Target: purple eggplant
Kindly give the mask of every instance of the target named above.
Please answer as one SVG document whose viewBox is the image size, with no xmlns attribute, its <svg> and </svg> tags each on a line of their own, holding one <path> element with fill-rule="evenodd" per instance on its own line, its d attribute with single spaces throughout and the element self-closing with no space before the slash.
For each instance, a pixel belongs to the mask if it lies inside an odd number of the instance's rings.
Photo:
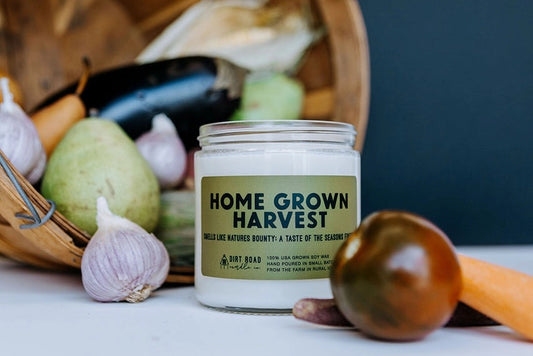
<svg viewBox="0 0 533 356">
<path fill-rule="evenodd" d="M 197 146 L 198 129 L 202 124 L 228 120 L 239 106 L 246 70 L 222 59 L 196 56 L 194 57 L 182 57 L 143 64 L 134 64 L 96 73 L 90 76 L 83 91 L 80 96 L 91 116 L 103 118 L 117 122 L 133 140 L 150 129 L 153 116 L 159 113 L 164 113 L 172 119 L 187 149 Z M 50 97 L 38 106 L 35 110 L 75 91 L 76 84 L 73 84 Z"/>
</svg>

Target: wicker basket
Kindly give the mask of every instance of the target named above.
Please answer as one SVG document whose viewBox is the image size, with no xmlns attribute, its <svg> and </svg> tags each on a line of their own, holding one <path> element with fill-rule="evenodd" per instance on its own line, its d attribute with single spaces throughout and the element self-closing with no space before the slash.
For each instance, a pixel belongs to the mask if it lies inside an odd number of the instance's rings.
<svg viewBox="0 0 533 356">
<path fill-rule="evenodd" d="M 318 43 L 313 46 L 298 74 L 306 89 L 306 98 L 304 106 L 304 116 L 309 119 L 331 120 L 350 123 L 354 125 L 358 133 L 355 149 L 362 150 L 369 109 L 369 56 L 365 27 L 360 9 L 355 0 L 313 0 L 312 5 L 327 30 L 327 35 Z M 31 219 L 38 221 L 51 211 L 53 203 L 48 201 L 6 161 L 0 170 L 0 253 L 12 259 L 41 268 L 58 270 L 79 268 L 83 251 L 90 237 L 71 223 L 57 211 L 53 212 L 49 220 L 37 227 L 23 226 L 31 223 Z M 168 282 L 193 283 L 193 271 L 191 267 L 172 267 Z M 161 15 L 171 9 L 182 10 L 196 1 L 166 1 L 166 7 L 158 10 Z M 131 7 L 132 14 L 140 9 L 134 7 L 138 2 L 133 1 Z M 21 218 L 21 214 L 34 218 Z M 152 17 L 156 18 L 158 13 L 154 11 Z M 124 62 L 134 58 L 123 58 Z"/>
</svg>

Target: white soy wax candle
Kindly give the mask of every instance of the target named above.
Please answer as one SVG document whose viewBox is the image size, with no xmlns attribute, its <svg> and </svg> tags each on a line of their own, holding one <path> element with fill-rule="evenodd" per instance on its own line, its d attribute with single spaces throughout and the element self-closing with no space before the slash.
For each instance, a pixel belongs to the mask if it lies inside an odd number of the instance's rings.
<svg viewBox="0 0 533 356">
<path fill-rule="evenodd" d="M 219 309 L 247 312 L 279 312 L 290 311 L 296 301 L 304 297 L 330 298 L 329 273 L 331 263 L 337 250 L 349 234 L 355 230 L 360 220 L 360 154 L 353 149 L 356 132 L 351 124 L 326 121 L 282 120 L 276 121 L 254 121 L 224 122 L 205 125 L 200 128 L 199 142 L 202 149 L 195 156 L 196 219 L 195 262 L 195 292 L 200 303 Z"/>
</svg>

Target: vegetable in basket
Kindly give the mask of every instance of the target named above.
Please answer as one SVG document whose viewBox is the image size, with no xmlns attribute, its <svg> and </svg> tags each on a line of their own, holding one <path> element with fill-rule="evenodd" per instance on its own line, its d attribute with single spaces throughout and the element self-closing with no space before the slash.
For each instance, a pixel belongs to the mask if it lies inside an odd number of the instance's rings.
<svg viewBox="0 0 533 356">
<path fill-rule="evenodd" d="M 46 155 L 37 131 L 32 121 L 17 103 L 13 101 L 13 96 L 9 88 L 9 80 L 3 76 L 0 80 L 3 101 L 0 105 L 0 148 L 15 167 L 30 183 L 34 184 L 40 179 L 44 171 L 46 163 Z"/>
<path fill-rule="evenodd" d="M 135 144 L 115 122 L 90 117 L 79 122 L 72 127 L 56 148 L 51 156 L 43 178 L 41 192 L 44 197 L 55 202 L 58 211 L 74 224 L 88 233 L 93 234 L 97 229 L 95 217 L 96 213 L 95 201 L 100 195 L 105 197 L 112 211 L 136 223 L 151 233 L 157 224 L 160 201 L 158 181 L 150 167 L 138 150 Z"/>
<path fill-rule="evenodd" d="M 231 120 L 290 120 L 299 119 L 302 111 L 304 96 L 305 92 L 302 84 L 296 79 L 290 77 L 282 73 L 270 73 L 254 72 L 247 76 L 244 87 L 240 108 L 232 115 Z"/>
<path fill-rule="evenodd" d="M 83 91 L 80 96 L 90 115 L 117 122 L 131 138 L 135 139 L 150 129 L 153 116 L 162 113 L 166 114 L 173 122 L 187 150 L 197 145 L 198 128 L 207 123 L 227 120 L 239 106 L 243 83 L 247 71 L 225 60 L 209 57 L 182 57 L 142 64 L 133 64 L 97 73 L 89 78 Z M 46 100 L 38 108 L 49 104 L 74 91 L 75 85 L 71 85 Z"/>
<path fill-rule="evenodd" d="M 152 129 L 145 133 L 135 140 L 136 145 L 140 152 L 147 161 L 155 174 L 162 189 L 170 189 L 179 185 L 183 180 L 185 176 L 187 165 L 187 153 L 172 121 L 164 114 L 157 114 L 152 121 Z"/>
</svg>

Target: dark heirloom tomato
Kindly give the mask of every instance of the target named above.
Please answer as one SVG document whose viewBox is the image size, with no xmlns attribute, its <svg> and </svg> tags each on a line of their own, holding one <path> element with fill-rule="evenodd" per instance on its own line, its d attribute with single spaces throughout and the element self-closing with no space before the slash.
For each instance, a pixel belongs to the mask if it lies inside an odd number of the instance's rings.
<svg viewBox="0 0 533 356">
<path fill-rule="evenodd" d="M 421 338 L 447 322 L 456 307 L 461 289 L 461 280 L 460 267 L 453 246 L 445 234 L 432 223 L 421 217 L 407 212 L 397 211 L 382 211 L 371 215 L 364 219 L 360 226 L 341 246 L 333 261 L 330 280 L 333 294 L 339 309 L 349 321 L 367 335 L 377 338 L 392 340 L 415 340 Z"/>
</svg>

